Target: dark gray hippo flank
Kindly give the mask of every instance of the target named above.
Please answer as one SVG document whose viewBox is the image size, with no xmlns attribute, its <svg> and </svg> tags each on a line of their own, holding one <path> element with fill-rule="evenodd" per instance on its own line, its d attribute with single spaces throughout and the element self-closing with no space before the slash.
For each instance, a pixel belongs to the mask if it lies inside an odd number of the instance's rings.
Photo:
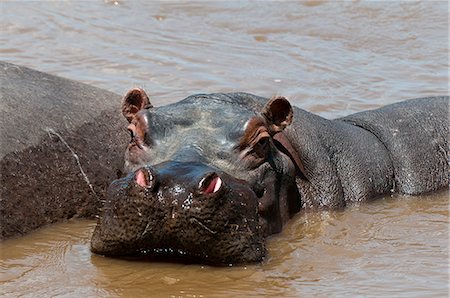
<svg viewBox="0 0 450 298">
<path fill-rule="evenodd" d="M 117 178 L 117 170 L 123 167 L 123 151 L 126 146 L 127 133 L 123 128 L 126 122 L 117 111 L 121 99 L 119 95 L 83 84 L 4 62 L 0 62 L 0 214 L 1 238 L 21 235 L 45 224 L 74 217 L 93 217 L 98 211 L 100 200 L 104 199 L 107 187 L 113 179 Z"/>
<path fill-rule="evenodd" d="M 419 194 L 448 188 L 448 113 L 449 97 L 436 97 L 411 100 L 333 120 L 328 120 L 291 106 L 287 99 L 280 97 L 268 99 L 245 93 L 213 94 L 193 95 L 175 104 L 154 108 L 144 90 L 132 89 L 125 95 L 122 112 L 127 120 L 131 139 L 125 154 L 125 176 L 112 183 L 92 238 L 91 247 L 93 252 L 110 256 L 168 256 L 187 257 L 214 264 L 243 263 L 261 261 L 265 254 L 265 237 L 280 232 L 284 224 L 301 209 L 336 209 L 357 202 L 366 201 L 394 192 L 409 194 Z"/>
</svg>

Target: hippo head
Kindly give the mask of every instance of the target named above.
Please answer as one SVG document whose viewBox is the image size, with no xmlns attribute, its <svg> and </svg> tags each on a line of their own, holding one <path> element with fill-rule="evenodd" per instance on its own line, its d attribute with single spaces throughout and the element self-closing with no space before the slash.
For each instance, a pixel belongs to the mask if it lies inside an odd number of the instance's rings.
<svg viewBox="0 0 450 298">
<path fill-rule="evenodd" d="M 299 211 L 301 204 L 295 179 L 302 166 L 295 158 L 288 140 L 283 134 L 284 128 L 290 124 L 293 116 L 292 107 L 284 97 L 277 97 L 267 100 L 244 93 L 195 95 L 175 104 L 153 108 L 143 89 L 132 89 L 125 96 L 122 109 L 123 115 L 128 119 L 131 139 L 125 154 L 125 175 L 110 185 L 103 209 L 91 241 L 92 252 L 112 256 L 144 255 L 157 256 L 171 256 L 191 258 L 214 264 L 244 263 L 261 261 L 265 254 L 265 237 L 281 231 L 283 224 L 295 213 Z"/>
</svg>

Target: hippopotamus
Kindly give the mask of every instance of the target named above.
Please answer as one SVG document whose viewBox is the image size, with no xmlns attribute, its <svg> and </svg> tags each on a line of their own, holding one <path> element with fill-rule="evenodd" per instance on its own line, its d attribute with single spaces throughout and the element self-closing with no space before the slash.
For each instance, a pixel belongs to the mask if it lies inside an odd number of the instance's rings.
<svg viewBox="0 0 450 298">
<path fill-rule="evenodd" d="M 121 128 L 127 123 L 117 110 L 123 96 L 102 89 L 5 62 L 0 62 L 0 228 L 0 239 L 22 235 L 44 225 L 76 217 L 94 218 L 105 196 L 108 185 L 119 175 L 124 162 L 123 153 L 127 145 L 127 131 Z"/>
<path fill-rule="evenodd" d="M 128 123 L 129 143 L 125 151 L 123 176 L 110 184 L 91 242 L 91 249 L 94 253 L 118 257 L 168 257 L 185 258 L 216 265 L 261 262 L 266 256 L 265 240 L 268 236 L 280 232 L 288 220 L 301 210 L 339 209 L 351 204 L 367 201 L 396 192 L 413 196 L 449 187 L 448 141 L 449 130 L 448 115 L 449 96 L 445 96 L 414 99 L 332 120 L 326 119 L 294 106 L 283 96 L 266 98 L 246 93 L 221 93 L 192 95 L 176 103 L 154 108 L 144 89 L 132 88 L 124 97 L 121 111 Z"/>
</svg>

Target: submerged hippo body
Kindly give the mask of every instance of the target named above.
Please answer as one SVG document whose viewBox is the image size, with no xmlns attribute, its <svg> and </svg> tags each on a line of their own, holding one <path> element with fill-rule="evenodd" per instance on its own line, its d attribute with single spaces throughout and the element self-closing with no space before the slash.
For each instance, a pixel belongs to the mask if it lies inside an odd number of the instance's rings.
<svg viewBox="0 0 450 298">
<path fill-rule="evenodd" d="M 99 220 L 92 237 L 91 248 L 93 252 L 113 256 L 138 255 L 171 255 L 193 257 L 209 263 L 219 264 L 253 262 L 263 260 L 265 253 L 265 236 L 280 232 L 285 222 L 302 208 L 341 208 L 353 202 L 366 201 L 394 191 L 409 194 L 420 194 L 448 187 L 448 97 L 423 98 L 404 102 L 334 120 L 328 120 L 291 106 L 285 98 L 277 97 L 270 100 L 245 93 L 194 95 L 172 105 L 153 108 L 143 89 L 132 89 L 125 96 L 122 112 L 129 122 L 131 140 L 125 155 L 125 170 L 126 176 L 112 183 Z"/>
<path fill-rule="evenodd" d="M 0 231 L 0 239 L 24 234 L 46 224 L 74 217 L 92 217 L 98 213 L 99 201 L 104 198 L 107 186 L 117 177 L 116 170 L 123 167 L 123 151 L 126 146 L 126 132 L 122 128 L 125 122 L 116 108 L 120 103 L 121 97 L 111 92 L 16 65 L 0 61 Z"/>
</svg>

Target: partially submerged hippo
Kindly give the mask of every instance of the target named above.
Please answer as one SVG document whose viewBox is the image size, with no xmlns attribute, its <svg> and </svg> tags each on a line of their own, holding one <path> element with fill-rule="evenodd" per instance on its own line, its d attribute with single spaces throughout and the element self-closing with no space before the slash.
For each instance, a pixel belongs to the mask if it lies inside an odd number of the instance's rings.
<svg viewBox="0 0 450 298">
<path fill-rule="evenodd" d="M 75 217 L 94 217 L 111 181 L 117 177 L 117 170 L 123 167 L 123 151 L 127 144 L 127 134 L 123 127 L 126 123 L 117 110 L 121 100 L 121 96 L 108 91 L 20 66 L 0 61 L 0 239 L 21 235 L 47 224 Z"/>
<path fill-rule="evenodd" d="M 413 195 L 434 191 L 448 187 L 448 111 L 449 97 L 440 97 L 415 99 L 334 120 L 328 120 L 292 106 L 285 97 L 275 97 L 270 100 L 245 93 L 205 94 L 191 96 L 175 104 L 154 108 L 143 90 L 133 88 L 125 95 L 122 111 L 127 120 L 131 139 L 125 154 L 125 171 L 128 175 L 112 183 L 100 217 L 92 238 L 91 247 L 93 252 L 110 256 L 130 256 L 135 255 L 158 256 L 163 255 L 188 257 L 214 264 L 245 263 L 261 261 L 265 255 L 265 237 L 281 231 L 284 223 L 302 208 L 341 208 L 354 202 L 366 201 L 395 191 Z"/>
</svg>

